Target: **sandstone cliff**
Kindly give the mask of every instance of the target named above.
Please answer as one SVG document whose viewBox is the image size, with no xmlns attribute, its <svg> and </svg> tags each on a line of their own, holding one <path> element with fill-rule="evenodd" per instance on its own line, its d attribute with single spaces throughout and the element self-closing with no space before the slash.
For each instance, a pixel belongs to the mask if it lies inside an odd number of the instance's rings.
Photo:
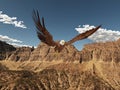
<svg viewBox="0 0 120 90">
<path fill-rule="evenodd" d="M 80 53 L 82 54 L 80 54 L 82 62 L 83 61 L 87 61 L 95 59 L 99 61 L 112 62 L 116 62 L 116 63 L 120 62 L 120 38 L 119 40 L 112 42 L 98 43 L 94 43 L 85 45 L 82 51 Z"/>
<path fill-rule="evenodd" d="M 9 57 L 10 58 L 6 58 L 6 60 L 20 61 L 24 61 L 29 60 L 31 54 L 34 49 L 29 47 L 18 47 L 20 48 L 15 48 L 17 49 L 13 52 L 12 53 Z"/>
<path fill-rule="evenodd" d="M 0 60 L 4 59 L 16 61 L 23 61 L 27 60 L 34 61 L 41 61 L 46 60 L 50 61 L 55 60 L 74 61 L 84 62 L 87 61 L 93 60 L 95 59 L 99 61 L 113 62 L 117 62 L 116 63 L 120 61 L 120 39 L 118 40 L 113 42 L 99 43 L 86 44 L 82 50 L 80 51 L 79 51 L 72 45 L 67 46 L 62 50 L 63 51 L 59 53 L 55 52 L 54 48 L 51 47 L 43 43 L 40 43 L 36 49 L 27 47 L 15 48 L 12 46 L 7 44 L 3 45 L 1 43 L 0 51 L 1 51 L 0 53 L 1 57 L 0 55 Z"/>
<path fill-rule="evenodd" d="M 35 50 L 31 48 L 26 47 L 18 48 L 14 48 L 16 49 L 12 51 L 11 50 L 8 58 L 5 56 L 4 58 L 7 60 L 0 61 L 0 89 L 3 90 L 120 90 L 120 60 L 119 56 L 120 48 L 120 40 L 113 42 L 99 43 L 89 44 L 85 45 L 82 51 L 78 51 L 75 47 L 71 45 L 66 47 L 65 48 L 61 53 L 56 53 L 53 48 L 50 47 L 43 43 L 40 44 Z M 83 63 L 78 63 L 81 62 Z"/>
<path fill-rule="evenodd" d="M 16 50 L 16 48 L 11 45 L 7 44 L 6 42 L 0 41 L 0 60 L 4 60 L 9 57 L 12 53 L 12 52 Z"/>
<path fill-rule="evenodd" d="M 6 43 L 7 42 L 0 41 L 0 60 L 7 60 L 18 61 L 22 61 L 29 60 L 31 54 L 34 49 L 34 47 L 30 48 L 31 47 L 15 47 L 11 45 Z"/>
<path fill-rule="evenodd" d="M 38 46 L 32 53 L 29 60 L 33 60 L 31 61 L 36 60 L 41 60 L 39 61 L 44 60 L 48 60 L 49 61 L 53 60 L 57 60 L 72 61 L 79 60 L 80 54 L 79 56 L 79 52 L 74 46 L 70 45 L 66 47 L 61 51 L 63 52 L 57 53 L 59 52 L 55 52 L 54 48 L 51 47 L 43 43 L 39 43 L 41 44 L 39 45 Z"/>
<path fill-rule="evenodd" d="M 34 48 L 26 47 L 20 47 L 16 48 L 11 45 L 7 44 L 7 46 L 5 45 L 0 47 L 1 49 L 1 56 L 0 58 L 4 60 L 20 61 L 27 61 L 25 60 L 36 61 L 47 60 L 49 61 L 54 60 L 58 60 L 71 61 L 75 61 L 75 60 L 79 61 L 79 56 L 80 58 L 79 51 L 72 45 L 70 45 L 66 47 L 61 51 L 63 52 L 57 53 L 59 52 L 55 52 L 54 48 L 51 47 L 43 43 L 39 43 L 41 44 L 39 45 L 38 46 L 34 51 Z M 12 48 L 14 49 L 6 49 L 8 48 L 9 45 L 9 48 L 13 47 Z"/>
</svg>

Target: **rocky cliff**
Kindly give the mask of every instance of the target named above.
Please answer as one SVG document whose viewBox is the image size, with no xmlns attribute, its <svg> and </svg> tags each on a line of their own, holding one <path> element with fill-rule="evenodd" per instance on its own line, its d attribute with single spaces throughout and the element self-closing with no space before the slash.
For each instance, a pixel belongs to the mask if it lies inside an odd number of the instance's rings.
<svg viewBox="0 0 120 90">
<path fill-rule="evenodd" d="M 0 60 L 4 60 L 9 57 L 12 53 L 12 52 L 16 50 L 16 48 L 11 45 L 7 44 L 6 42 L 0 41 Z"/>
<path fill-rule="evenodd" d="M 66 47 L 61 51 L 63 52 L 57 53 L 59 52 L 55 52 L 54 48 L 51 47 L 43 43 L 40 43 L 36 49 L 34 51 L 34 48 L 26 47 L 20 47 L 16 48 L 11 45 L 7 44 L 1 47 L 1 59 L 5 60 L 20 61 L 28 61 L 26 60 L 35 61 L 41 61 L 45 60 L 49 61 L 56 60 L 73 61 L 77 60 L 78 61 L 80 57 L 79 52 L 73 45 L 70 45 Z M 8 45 L 9 47 L 9 48 L 7 47 Z"/>
<path fill-rule="evenodd" d="M 55 52 L 54 48 L 47 45 L 43 43 L 40 43 L 36 49 L 34 51 L 34 48 L 27 47 L 15 48 L 13 46 L 6 44 L 1 44 L 0 51 L 1 51 L 0 53 L 1 57 L 0 55 L 0 60 L 4 59 L 8 60 L 19 61 L 24 61 L 28 60 L 33 61 L 41 61 L 45 60 L 49 61 L 56 60 L 73 61 L 77 61 L 82 62 L 93 60 L 95 59 L 99 61 L 112 62 L 116 62 L 116 63 L 120 61 L 120 39 L 118 40 L 113 42 L 99 43 L 86 44 L 82 50 L 80 51 L 79 51 L 72 45 L 67 46 L 61 51 L 63 52 L 57 53 L 59 52 Z"/>
<path fill-rule="evenodd" d="M 31 54 L 34 49 L 34 47 L 30 48 L 31 47 L 15 47 L 11 45 L 6 43 L 7 42 L 0 41 L 0 60 L 9 60 L 18 61 L 22 61 L 29 60 Z"/>
<path fill-rule="evenodd" d="M 40 44 L 35 50 L 31 48 L 25 47 L 19 48 L 15 48 L 15 50 L 9 52 L 11 53 L 8 58 L 5 59 L 7 60 L 0 61 L 0 89 L 3 90 L 120 90 L 120 61 L 119 57 L 120 47 L 120 40 L 118 40 L 114 42 L 98 43 L 88 44 L 84 46 L 83 50 L 79 51 L 74 47 L 75 46 L 70 45 L 64 48 L 64 50 L 60 53 L 55 52 L 54 50 L 55 49 L 50 47 L 43 43 Z M 16 61 L 20 61 L 21 62 L 16 62 Z"/>
<path fill-rule="evenodd" d="M 54 48 L 47 45 L 43 43 L 39 43 L 41 44 L 39 45 L 38 46 L 32 53 L 29 60 L 33 61 L 36 60 L 40 60 L 38 61 L 45 60 L 52 61 L 53 60 L 57 60 L 72 61 L 79 60 L 80 54 L 79 56 L 79 51 L 72 45 L 70 45 L 66 47 L 61 51 L 63 52 L 57 53 L 59 52 L 55 52 Z"/>
<path fill-rule="evenodd" d="M 81 54 L 80 58 L 82 61 L 86 61 L 93 60 L 95 59 L 99 61 L 112 62 L 116 62 L 116 63 L 120 62 L 120 38 L 119 40 L 112 42 L 98 43 L 94 43 L 85 45 L 83 49 L 80 53 L 81 53 L 80 56 Z"/>
<path fill-rule="evenodd" d="M 12 53 L 7 59 L 6 57 L 6 60 L 19 61 L 24 61 L 29 60 L 30 56 L 34 49 L 35 48 L 25 47 L 18 47 L 20 48 L 15 48 L 17 49 L 13 52 Z"/>
</svg>

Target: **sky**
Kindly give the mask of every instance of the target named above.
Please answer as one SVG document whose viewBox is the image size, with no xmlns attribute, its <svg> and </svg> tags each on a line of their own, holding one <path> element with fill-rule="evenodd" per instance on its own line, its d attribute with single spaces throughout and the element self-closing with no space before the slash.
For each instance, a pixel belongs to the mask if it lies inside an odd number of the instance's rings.
<svg viewBox="0 0 120 90">
<path fill-rule="evenodd" d="M 75 36 L 88 30 L 102 24 L 102 27 L 94 34 L 86 39 L 75 42 L 74 44 L 77 49 L 81 50 L 84 46 L 86 44 L 94 42 L 101 42 L 112 41 L 116 40 L 120 38 L 120 10 L 119 12 L 120 6 L 120 0 L 11 0 L 0 0 L 0 40 L 4 41 L 10 44 L 17 46 L 33 46 L 37 47 L 40 42 L 40 41 L 37 37 L 36 32 L 36 28 L 33 21 L 32 16 L 33 9 L 38 10 L 40 14 L 41 17 L 44 17 L 47 30 L 53 35 L 54 40 L 63 40 L 67 41 L 71 39 Z"/>
</svg>

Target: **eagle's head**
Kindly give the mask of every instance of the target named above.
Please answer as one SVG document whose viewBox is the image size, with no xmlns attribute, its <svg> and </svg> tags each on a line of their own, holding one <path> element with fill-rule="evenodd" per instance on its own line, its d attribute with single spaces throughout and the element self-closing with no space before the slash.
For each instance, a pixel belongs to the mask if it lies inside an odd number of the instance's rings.
<svg viewBox="0 0 120 90">
<path fill-rule="evenodd" d="M 65 40 L 61 40 L 59 43 L 60 45 L 64 45 L 65 44 Z"/>
</svg>

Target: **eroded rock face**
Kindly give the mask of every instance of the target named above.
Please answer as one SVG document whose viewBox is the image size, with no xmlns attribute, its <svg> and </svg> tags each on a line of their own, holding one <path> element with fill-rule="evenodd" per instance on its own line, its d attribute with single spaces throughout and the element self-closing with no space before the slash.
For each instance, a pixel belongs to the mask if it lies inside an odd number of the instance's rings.
<svg viewBox="0 0 120 90">
<path fill-rule="evenodd" d="M 4 64 L 3 66 L 0 62 L 0 70 L 8 70 L 8 69 Z"/>
<path fill-rule="evenodd" d="M 47 45 L 43 43 L 40 44 L 34 51 L 31 55 L 30 58 L 30 60 L 50 60 L 48 61 L 55 60 L 59 60 L 70 61 L 74 61 L 76 60 L 80 62 L 94 60 L 94 59 L 99 61 L 112 62 L 116 62 L 116 63 L 120 61 L 120 38 L 119 40 L 112 42 L 98 43 L 86 44 L 82 50 L 80 51 L 77 50 L 74 46 L 70 45 L 65 47 L 62 51 L 63 52 L 58 53 L 54 51 L 54 48 L 52 48 Z"/>
<path fill-rule="evenodd" d="M 83 62 L 93 60 L 95 59 L 99 61 L 112 62 L 116 62 L 116 63 L 120 61 L 120 39 L 118 40 L 113 42 L 99 43 L 94 43 L 85 45 L 83 49 L 81 50 L 83 51 L 78 51 L 73 45 L 69 45 L 64 48 L 60 53 L 56 52 L 53 47 L 51 47 L 43 43 L 40 43 L 36 49 L 27 47 L 15 48 L 13 46 L 6 44 L 2 43 L 0 47 L 0 60 L 4 60 L 4 59 L 16 61 L 23 61 L 27 60 L 34 61 L 40 61 L 45 60 L 50 61 L 55 60 L 72 61 L 76 61 L 76 60 L 80 62 L 80 63 Z"/>
<path fill-rule="evenodd" d="M 118 40 L 113 42 L 99 43 L 88 44 L 84 46 L 83 50 L 79 53 L 81 53 L 80 56 L 83 61 L 88 61 L 94 59 L 103 61 L 110 62 L 112 61 L 118 63 L 116 62 L 120 62 L 120 39 Z"/>
<path fill-rule="evenodd" d="M 84 49 L 81 51 L 76 50 L 74 46 L 71 45 L 64 48 L 62 52 L 58 53 L 57 53 L 53 50 L 55 49 L 50 47 L 43 43 L 42 43 L 34 50 L 30 48 L 18 48 L 14 51 L 12 53 L 7 60 L 6 63 L 0 63 L 0 89 L 3 90 L 120 90 L 120 65 L 119 60 L 120 44 L 120 40 L 114 42 L 101 43 L 97 43 L 85 45 Z M 24 61 L 24 63 L 22 62 L 18 62 L 10 63 L 9 60 L 20 61 Z M 84 61 L 84 63 L 72 62 L 72 61 L 73 61 L 77 60 Z M 12 67 L 10 71 L 9 67 L 13 66 L 17 65 L 19 66 L 16 66 L 16 70 Z M 64 60 L 60 62 L 59 61 L 60 59 Z M 71 62 L 63 62 L 65 61 L 69 61 Z M 26 61 L 29 60 L 29 62 Z M 9 63 L 9 65 L 5 65 L 8 64 Z M 36 64 L 35 62 L 36 59 Z"/>
<path fill-rule="evenodd" d="M 62 52 L 59 53 L 54 50 L 54 48 L 47 45 L 43 43 L 40 43 L 40 44 L 32 53 L 29 60 L 41 60 L 39 61 L 44 60 L 49 60 L 47 61 L 55 60 L 59 60 L 70 61 L 79 60 L 80 54 L 79 56 L 79 52 L 74 46 L 70 45 L 65 47 L 62 51 Z"/>
<path fill-rule="evenodd" d="M 54 48 L 47 45 L 43 43 L 39 43 L 41 44 L 34 50 L 34 48 L 26 47 L 22 47 L 16 48 L 11 45 L 10 45 L 6 43 L 4 45 L 3 41 L 1 44 L 0 42 L 1 47 L 0 45 L 0 60 L 9 60 L 16 61 L 20 61 L 33 60 L 31 61 L 38 60 L 36 61 L 46 60 L 50 61 L 53 60 L 57 60 L 72 61 L 79 60 L 80 54 L 79 56 L 79 51 L 72 45 L 70 45 L 66 47 L 62 50 L 63 51 L 59 53 L 54 50 Z"/>
<path fill-rule="evenodd" d="M 6 43 L 7 42 L 0 41 L 0 60 L 7 60 L 18 61 L 22 61 L 29 60 L 29 58 L 31 54 L 31 53 L 34 49 L 34 46 L 33 48 L 27 47 L 15 47 L 11 45 Z"/>
<path fill-rule="evenodd" d="M 24 61 L 29 60 L 31 54 L 34 49 L 29 47 L 21 47 L 19 48 L 15 48 L 17 49 L 13 52 L 9 58 L 5 58 L 8 60 L 19 61 Z"/>
<path fill-rule="evenodd" d="M 16 50 L 16 48 L 11 45 L 7 44 L 6 42 L 0 41 L 0 60 L 4 60 L 9 57 L 12 53 L 12 52 Z"/>
</svg>

